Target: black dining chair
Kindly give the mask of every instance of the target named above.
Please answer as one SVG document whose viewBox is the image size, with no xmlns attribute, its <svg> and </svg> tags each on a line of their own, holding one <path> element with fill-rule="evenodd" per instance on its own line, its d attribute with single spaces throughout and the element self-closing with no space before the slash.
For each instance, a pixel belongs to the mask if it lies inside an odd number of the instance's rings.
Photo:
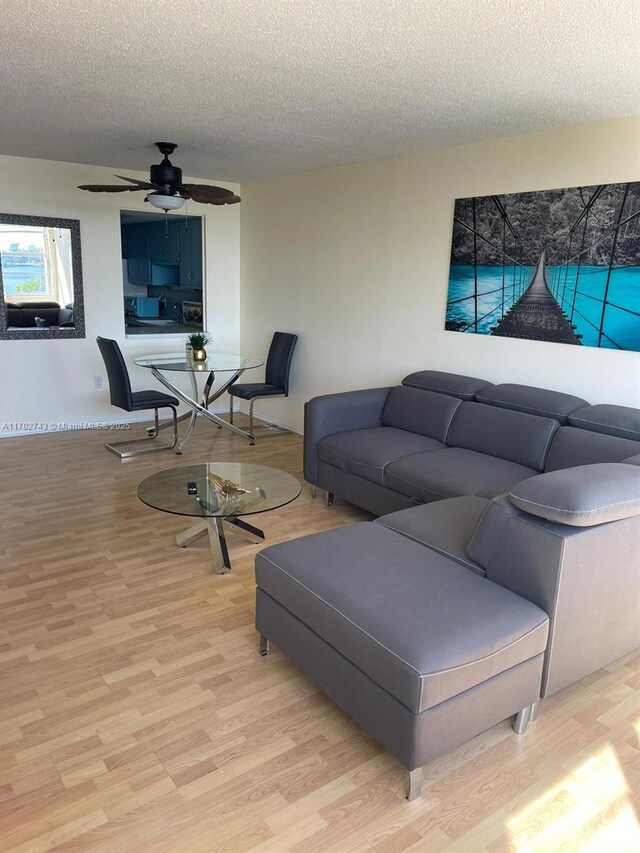
<svg viewBox="0 0 640 853">
<path fill-rule="evenodd" d="M 155 427 L 148 430 L 149 438 L 105 444 L 106 448 L 121 458 L 128 458 L 148 452 L 173 449 L 178 441 L 177 408 L 179 402 L 176 398 L 162 392 L 154 390 L 132 392 L 128 371 L 118 343 L 114 340 L 97 337 L 97 343 L 104 361 L 108 378 L 111 404 L 128 412 L 134 412 L 154 409 L 155 419 Z M 159 408 L 171 408 L 173 419 L 173 435 L 171 444 L 149 445 L 157 437 L 160 428 L 158 412 Z M 129 450 L 123 449 L 128 444 Z"/>
<path fill-rule="evenodd" d="M 229 421 L 233 423 L 233 397 L 249 401 L 249 413 L 250 425 L 249 430 L 253 435 L 253 407 L 256 399 L 281 396 L 288 397 L 289 391 L 289 378 L 293 354 L 298 338 L 296 334 L 281 332 L 275 332 L 271 342 L 266 362 L 265 379 L 264 383 L 250 383 L 234 384 L 229 387 L 230 401 L 230 408 Z M 290 431 L 269 422 L 268 427 L 282 433 L 290 433 Z"/>
</svg>

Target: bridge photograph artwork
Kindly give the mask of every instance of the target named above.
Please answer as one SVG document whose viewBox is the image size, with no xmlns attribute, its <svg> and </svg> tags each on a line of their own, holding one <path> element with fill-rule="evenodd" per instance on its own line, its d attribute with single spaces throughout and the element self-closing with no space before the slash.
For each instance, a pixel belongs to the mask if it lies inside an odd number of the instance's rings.
<svg viewBox="0 0 640 853">
<path fill-rule="evenodd" d="M 453 331 L 640 352 L 640 181 L 458 199 L 455 203 L 445 328 Z"/>
</svg>

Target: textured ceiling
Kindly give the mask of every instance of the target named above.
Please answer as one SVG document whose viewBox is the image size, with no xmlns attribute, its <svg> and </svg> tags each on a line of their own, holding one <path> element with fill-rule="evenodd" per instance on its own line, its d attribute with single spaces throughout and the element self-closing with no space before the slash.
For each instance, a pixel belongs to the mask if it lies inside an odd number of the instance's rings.
<svg viewBox="0 0 640 853">
<path fill-rule="evenodd" d="M 172 0 L 24 0 L 16 5 L 4 0 L 0 39 L 0 153 L 143 170 L 157 157 L 151 143 L 160 139 L 180 143 L 174 161 L 190 175 L 238 181 L 396 155 L 583 122 L 639 113 L 640 81 L 637 62 L 640 39 L 640 3 L 636 0 L 517 0 Z"/>
</svg>

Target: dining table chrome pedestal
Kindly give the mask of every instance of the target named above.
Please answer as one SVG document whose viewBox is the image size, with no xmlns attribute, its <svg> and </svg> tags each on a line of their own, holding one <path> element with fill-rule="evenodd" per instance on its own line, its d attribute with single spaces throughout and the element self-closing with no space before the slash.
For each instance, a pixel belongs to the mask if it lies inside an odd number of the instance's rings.
<svg viewBox="0 0 640 853">
<path fill-rule="evenodd" d="M 198 418 L 202 417 L 219 427 L 247 440 L 251 445 L 255 444 L 255 437 L 252 432 L 244 430 L 218 416 L 210 410 L 211 405 L 247 370 L 262 366 L 262 359 L 236 354 L 209 352 L 205 361 L 198 362 L 188 357 L 185 353 L 166 353 L 136 358 L 134 364 L 151 370 L 153 376 L 175 396 L 189 407 L 191 411 L 179 417 L 179 421 L 189 420 L 186 430 L 177 447 L 176 452 L 180 456 L 188 442 Z M 192 397 L 190 396 L 168 378 L 179 373 L 188 374 L 190 380 Z M 198 391 L 198 375 L 206 376 L 201 396 Z M 223 378 L 220 384 L 214 389 L 215 378 L 221 374 Z M 163 422 L 159 429 L 167 427 Z"/>
</svg>

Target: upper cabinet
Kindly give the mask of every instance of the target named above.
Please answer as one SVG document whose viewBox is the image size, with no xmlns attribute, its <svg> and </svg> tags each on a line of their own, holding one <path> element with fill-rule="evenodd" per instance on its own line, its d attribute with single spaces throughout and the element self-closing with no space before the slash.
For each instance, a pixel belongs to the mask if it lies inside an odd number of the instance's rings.
<svg viewBox="0 0 640 853">
<path fill-rule="evenodd" d="M 148 230 L 148 234 L 149 256 L 151 263 L 170 263 L 179 264 L 178 231 L 181 223 L 170 221 L 162 221 L 155 223 L 150 223 L 146 226 Z"/>
<path fill-rule="evenodd" d="M 123 227 L 123 244 L 126 248 L 128 277 L 130 284 L 151 285 L 151 272 L 149 256 L 149 237 L 147 224 L 131 224 Z"/>
<path fill-rule="evenodd" d="M 187 229 L 183 222 L 178 229 L 180 266 L 179 270 L 180 286 L 187 288 L 201 288 L 203 281 L 202 221 L 200 218 L 189 220 Z"/>
<path fill-rule="evenodd" d="M 128 276 L 130 284 L 149 285 L 178 286 L 186 288 L 201 288 L 203 283 L 203 264 L 202 221 L 201 217 L 171 217 L 168 221 L 164 219 L 156 222 L 135 223 L 123 225 L 123 246 L 127 264 Z"/>
</svg>

